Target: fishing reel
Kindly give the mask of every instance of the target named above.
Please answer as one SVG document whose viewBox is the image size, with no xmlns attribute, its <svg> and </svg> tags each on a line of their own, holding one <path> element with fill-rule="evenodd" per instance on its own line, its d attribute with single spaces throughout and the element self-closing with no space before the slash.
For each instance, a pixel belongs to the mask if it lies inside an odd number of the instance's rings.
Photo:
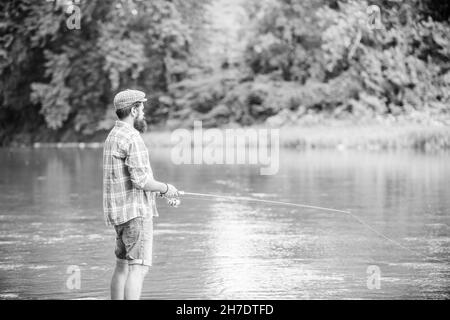
<svg viewBox="0 0 450 320">
<path fill-rule="evenodd" d="M 181 199 L 180 201 L 179 197 L 166 197 L 166 196 L 159 193 L 159 196 L 166 199 L 168 205 L 172 207 L 177 208 L 181 203 Z M 178 191 L 178 195 L 184 195 L 184 192 L 182 191 Z"/>
</svg>

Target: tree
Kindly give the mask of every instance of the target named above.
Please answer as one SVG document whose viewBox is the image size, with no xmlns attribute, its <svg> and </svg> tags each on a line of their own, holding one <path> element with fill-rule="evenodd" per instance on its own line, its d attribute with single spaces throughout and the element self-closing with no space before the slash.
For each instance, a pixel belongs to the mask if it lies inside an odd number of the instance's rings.
<svg viewBox="0 0 450 320">
<path fill-rule="evenodd" d="M 105 117 L 106 110 L 111 109 L 112 96 L 118 90 L 129 87 L 136 87 L 155 94 L 165 91 L 170 83 L 182 79 L 188 67 L 189 49 L 189 31 L 172 1 L 159 0 L 155 1 L 96 0 L 75 3 L 80 9 L 80 29 L 69 29 L 67 21 L 73 14 L 73 1 L 41 1 L 19 0 L 2 3 L 2 21 L 0 25 L 2 46 L 0 53 L 1 89 L 0 101 L 2 110 L 0 122 L 5 128 L 2 132 L 4 140 L 7 133 L 22 130 L 34 130 L 44 126 L 52 130 L 71 130 L 90 135 L 98 129 L 98 122 Z"/>
</svg>

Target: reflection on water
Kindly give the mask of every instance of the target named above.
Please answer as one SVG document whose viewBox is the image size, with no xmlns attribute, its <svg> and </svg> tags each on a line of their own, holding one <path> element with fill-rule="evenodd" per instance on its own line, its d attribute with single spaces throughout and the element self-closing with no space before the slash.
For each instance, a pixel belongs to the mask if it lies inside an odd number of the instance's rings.
<svg viewBox="0 0 450 320">
<path fill-rule="evenodd" d="M 274 176 L 260 176 L 258 166 L 230 166 L 170 165 L 170 150 L 152 150 L 151 158 L 156 177 L 170 182 L 182 189 L 194 192 L 248 196 L 349 210 L 375 228 L 403 245 L 429 257 L 423 258 L 386 241 L 345 214 L 263 204 L 191 197 L 185 197 L 180 208 L 168 208 L 162 200 L 159 204 L 160 215 L 155 224 L 154 265 L 146 280 L 143 299 L 308 299 L 449 298 L 450 206 L 450 155 L 445 153 L 434 154 L 406 153 L 375 153 L 352 151 L 281 151 L 280 172 Z M 109 297 L 109 283 L 114 263 L 114 230 L 103 225 L 102 206 L 102 151 L 70 149 L 3 149 L 1 153 L 0 184 L 0 299 L 103 299 Z M 81 269 L 81 288 L 73 291 L 67 288 L 68 268 L 75 264 Z M 380 289 L 367 289 L 367 268 L 371 265 L 379 266 L 381 273 Z"/>
</svg>

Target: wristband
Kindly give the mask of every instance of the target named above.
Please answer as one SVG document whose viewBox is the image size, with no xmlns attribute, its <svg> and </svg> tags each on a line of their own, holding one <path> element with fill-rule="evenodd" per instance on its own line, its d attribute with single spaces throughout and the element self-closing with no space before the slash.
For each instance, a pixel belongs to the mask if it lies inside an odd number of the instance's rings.
<svg viewBox="0 0 450 320">
<path fill-rule="evenodd" d="M 163 195 L 167 193 L 169 189 L 168 185 L 169 184 L 165 183 L 166 187 L 167 188 L 165 192 L 161 193 L 161 195 Z"/>
</svg>

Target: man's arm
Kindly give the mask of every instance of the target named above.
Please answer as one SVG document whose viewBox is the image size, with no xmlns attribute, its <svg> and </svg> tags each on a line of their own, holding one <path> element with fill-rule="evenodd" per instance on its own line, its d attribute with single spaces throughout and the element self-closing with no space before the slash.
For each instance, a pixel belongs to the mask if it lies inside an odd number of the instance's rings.
<svg viewBox="0 0 450 320">
<path fill-rule="evenodd" d="M 177 196 L 177 190 L 174 186 L 155 180 L 151 174 L 150 175 L 151 170 L 149 166 L 148 156 L 144 142 L 140 139 L 133 139 L 130 143 L 129 147 L 127 151 L 127 156 L 125 160 L 125 164 L 129 171 L 132 183 L 136 188 L 153 192 L 159 192 L 170 197 Z"/>
<path fill-rule="evenodd" d="M 147 182 L 143 187 L 142 189 L 146 191 L 148 191 L 164 193 L 166 192 L 168 188 L 166 184 L 162 182 L 156 180 L 149 177 L 148 181 Z"/>
</svg>

